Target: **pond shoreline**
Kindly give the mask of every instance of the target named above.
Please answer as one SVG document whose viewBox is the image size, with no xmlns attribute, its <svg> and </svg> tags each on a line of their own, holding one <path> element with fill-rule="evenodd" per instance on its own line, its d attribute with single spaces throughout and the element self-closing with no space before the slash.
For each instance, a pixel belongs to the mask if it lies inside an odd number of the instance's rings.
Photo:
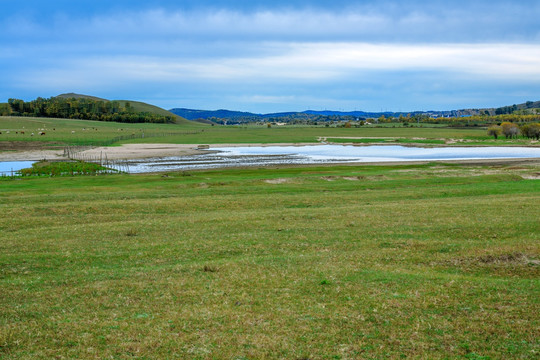
<svg viewBox="0 0 540 360">
<path fill-rule="evenodd" d="M 129 160 L 177 157 L 209 154 L 219 152 L 211 149 L 220 148 L 290 146 L 295 147 L 329 145 L 319 142 L 312 143 L 259 143 L 237 144 L 207 144 L 210 149 L 202 149 L 196 144 L 124 144 L 120 146 L 108 147 L 98 147 L 82 151 L 78 154 L 84 157 L 102 157 L 111 160 Z M 62 149 L 52 150 L 41 149 L 0 151 L 0 162 L 15 161 L 37 161 L 41 160 L 56 161 L 67 160 Z M 452 163 L 485 164 L 517 162 L 540 162 L 540 158 L 500 158 L 497 159 L 418 160 L 396 161 L 332 162 L 332 165 L 339 164 L 349 165 L 354 164 L 374 164 L 389 165 L 397 163 L 403 164 L 424 163 L 434 161 L 442 161 Z M 371 146 L 397 146 L 421 148 L 451 148 L 482 147 L 484 146 L 450 145 L 441 145 L 427 146 L 423 144 L 407 144 L 337 143 L 331 145 L 362 147 Z M 539 145 L 528 146 L 516 145 L 520 147 L 539 148 Z M 517 147 L 515 146 L 500 146 L 504 147 Z"/>
</svg>

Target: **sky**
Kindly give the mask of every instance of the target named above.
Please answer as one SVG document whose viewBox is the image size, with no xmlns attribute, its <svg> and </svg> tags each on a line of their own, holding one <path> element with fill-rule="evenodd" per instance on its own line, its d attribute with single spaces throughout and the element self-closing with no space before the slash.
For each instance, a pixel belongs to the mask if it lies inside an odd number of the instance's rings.
<svg viewBox="0 0 540 360">
<path fill-rule="evenodd" d="M 147 102 L 168 109 L 180 107 L 205 110 L 225 109 L 263 113 L 286 111 L 318 110 L 411 111 L 495 107 L 540 100 L 540 0 L 515 0 L 465 1 L 377 0 L 355 1 L 249 0 L 186 1 L 92 0 L 24 1 L 0 0 L 0 103 L 12 98 L 29 100 L 72 92 L 112 99 L 127 99 Z"/>
</svg>

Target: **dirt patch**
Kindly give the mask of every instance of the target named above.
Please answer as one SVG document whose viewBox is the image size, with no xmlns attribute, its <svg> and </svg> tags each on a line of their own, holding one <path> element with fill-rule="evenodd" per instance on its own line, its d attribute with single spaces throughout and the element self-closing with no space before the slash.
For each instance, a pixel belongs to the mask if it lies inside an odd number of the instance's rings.
<svg viewBox="0 0 540 360">
<path fill-rule="evenodd" d="M 340 177 L 332 176 L 324 176 L 320 178 L 327 181 L 334 181 L 338 179 Z"/>
<path fill-rule="evenodd" d="M 534 180 L 539 180 L 540 178 L 540 174 L 538 171 L 537 173 L 527 174 L 521 175 L 523 179 Z"/>
<path fill-rule="evenodd" d="M 24 151 L 10 150 L 5 151 L 0 151 L 0 161 L 27 161 L 50 160 L 66 160 L 63 150 L 28 150 Z"/>
<path fill-rule="evenodd" d="M 270 184 L 282 184 L 291 182 L 291 179 L 285 178 L 278 178 L 276 179 L 267 179 L 263 181 Z"/>
<path fill-rule="evenodd" d="M 209 153 L 206 151 L 196 150 L 197 145 L 179 144 L 123 144 L 125 145 L 114 147 L 99 147 L 77 153 L 79 156 L 88 158 L 105 157 L 110 160 L 137 159 L 152 158 L 167 157 L 184 156 Z"/>
<path fill-rule="evenodd" d="M 476 258 L 478 262 L 486 264 L 499 263 L 527 263 L 534 262 L 538 263 L 538 261 L 530 260 L 527 256 L 522 253 L 516 253 L 505 254 L 495 255 L 487 255 Z"/>
<path fill-rule="evenodd" d="M 540 265 L 540 260 L 535 259 L 523 253 L 519 252 L 513 252 L 515 253 L 491 254 L 474 257 L 462 258 L 454 259 L 450 261 L 453 265 L 460 265 L 471 266 L 475 265 L 479 266 L 492 265 L 521 265 L 536 266 Z"/>
</svg>

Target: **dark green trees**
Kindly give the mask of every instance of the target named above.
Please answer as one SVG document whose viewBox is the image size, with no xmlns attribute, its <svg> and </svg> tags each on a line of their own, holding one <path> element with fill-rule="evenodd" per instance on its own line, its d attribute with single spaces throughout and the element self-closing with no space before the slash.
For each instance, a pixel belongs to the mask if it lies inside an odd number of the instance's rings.
<svg viewBox="0 0 540 360">
<path fill-rule="evenodd" d="M 122 103 L 118 101 L 103 101 L 84 98 L 63 98 L 55 97 L 50 99 L 38 98 L 29 102 L 17 99 L 9 99 L 7 104 L 0 104 L 0 115 L 44 117 L 78 119 L 89 120 L 137 123 L 149 122 L 154 123 L 174 123 L 175 120 L 173 116 L 169 116 L 146 112 L 139 112 L 134 109 L 129 102 Z"/>
</svg>

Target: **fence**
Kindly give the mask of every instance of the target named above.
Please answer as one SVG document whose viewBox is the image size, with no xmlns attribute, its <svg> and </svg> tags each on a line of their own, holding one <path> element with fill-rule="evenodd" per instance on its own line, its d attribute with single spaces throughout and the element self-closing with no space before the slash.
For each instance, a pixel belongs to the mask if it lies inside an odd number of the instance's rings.
<svg viewBox="0 0 540 360">
<path fill-rule="evenodd" d="M 64 156 L 72 160 L 76 160 L 90 163 L 94 163 L 107 168 L 107 170 L 100 171 L 100 173 L 113 173 L 120 172 L 129 173 L 129 162 L 126 160 L 116 160 L 108 159 L 107 154 L 100 153 L 100 156 L 91 156 L 82 152 L 86 150 L 93 148 L 92 147 L 82 146 L 71 147 L 67 146 L 69 147 L 64 148 Z"/>
<path fill-rule="evenodd" d="M 74 160 L 79 160 L 81 161 L 95 163 L 113 170 L 109 170 L 109 172 L 114 172 L 114 170 L 129 173 L 129 162 L 126 160 L 114 160 L 108 159 L 106 154 L 101 153 L 100 156 L 91 156 L 81 153 L 97 146 L 107 146 L 122 141 L 137 139 L 156 137 L 165 137 L 181 135 L 191 135 L 203 132 L 205 130 L 201 130 L 197 131 L 177 132 L 149 133 L 134 133 L 127 135 L 118 136 L 108 140 L 97 142 L 93 142 L 88 145 L 73 145 L 64 147 L 64 157 Z"/>
<path fill-rule="evenodd" d="M 0 171 L 0 177 L 5 178 L 13 178 L 17 176 L 18 176 L 18 172 L 12 169 L 10 170 Z"/>
</svg>

